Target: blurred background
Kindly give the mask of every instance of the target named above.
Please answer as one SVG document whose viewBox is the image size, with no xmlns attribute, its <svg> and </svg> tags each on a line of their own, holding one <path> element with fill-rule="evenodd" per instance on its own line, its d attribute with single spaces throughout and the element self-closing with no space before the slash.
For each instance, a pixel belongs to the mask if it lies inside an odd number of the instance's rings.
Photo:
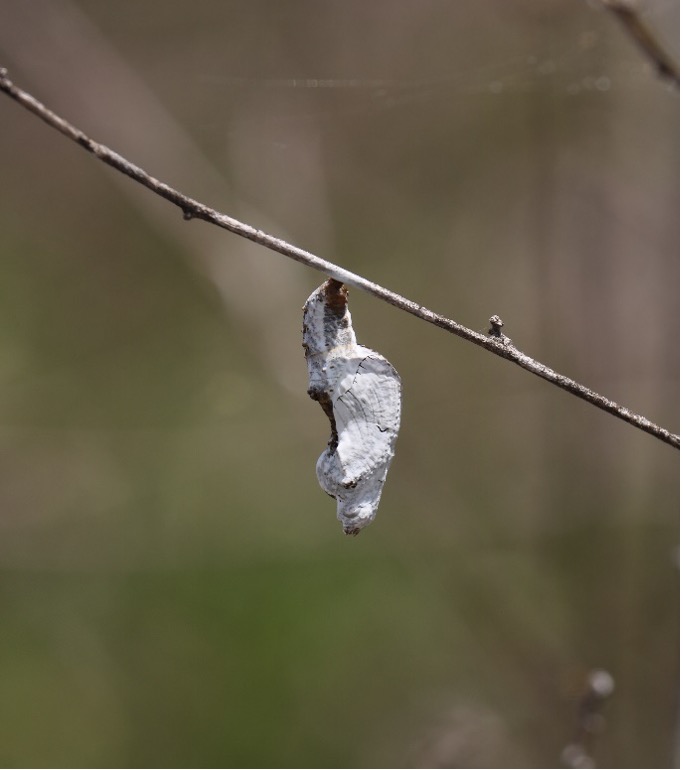
<svg viewBox="0 0 684 770">
<path fill-rule="evenodd" d="M 474 346 L 353 290 L 350 304 L 359 341 L 383 353 L 403 375 L 403 425 L 376 522 L 357 538 L 345 538 L 313 470 L 330 432 L 323 412 L 307 396 L 300 307 L 324 276 L 205 223 L 183 221 L 179 210 L 114 172 L 4 97 L 0 101 L 0 618 L 0 762 L 3 766 L 276 767 L 544 767 L 549 766 L 668 767 L 678 762 L 678 452 Z M 611 13 L 582 0 L 318 0 L 152 0 L 128 5 L 95 0 L 4 0 L 0 28 L 0 61 L 15 82 L 82 129 L 166 182 L 209 205 L 332 260 L 482 332 L 495 312 L 523 351 L 673 431 L 678 429 L 678 93 L 660 78 Z M 677 59 L 679 2 L 642 0 L 641 16 Z M 596 669 L 609 673 L 615 690 L 586 722 L 587 688 Z M 574 741 L 592 758 L 566 751 Z"/>
</svg>

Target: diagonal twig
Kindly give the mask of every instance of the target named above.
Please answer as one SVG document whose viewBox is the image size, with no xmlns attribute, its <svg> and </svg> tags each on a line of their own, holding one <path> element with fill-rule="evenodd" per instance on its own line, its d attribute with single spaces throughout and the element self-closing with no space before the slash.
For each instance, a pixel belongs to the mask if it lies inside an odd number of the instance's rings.
<svg viewBox="0 0 684 770">
<path fill-rule="evenodd" d="M 661 77 L 670 81 L 678 90 L 680 85 L 680 75 L 678 66 L 672 59 L 654 34 L 644 23 L 634 6 L 626 0 L 601 0 L 602 4 L 608 11 L 613 13 L 622 24 L 630 37 L 652 63 Z"/>
<path fill-rule="evenodd" d="M 90 138 L 83 132 L 49 109 L 30 94 L 13 84 L 5 68 L 0 68 L 0 90 L 51 126 L 109 165 L 180 208 L 186 220 L 199 219 L 227 230 L 319 271 L 339 281 L 368 293 L 404 311 L 471 342 L 543 379 L 678 449 L 681 445 L 679 436 L 533 359 L 514 346 L 508 338 L 501 334 L 502 321 L 496 316 L 492 316 L 490 333 L 486 336 L 426 308 L 365 278 L 280 239 L 213 209 L 185 195 L 155 178 L 114 151 Z"/>
</svg>

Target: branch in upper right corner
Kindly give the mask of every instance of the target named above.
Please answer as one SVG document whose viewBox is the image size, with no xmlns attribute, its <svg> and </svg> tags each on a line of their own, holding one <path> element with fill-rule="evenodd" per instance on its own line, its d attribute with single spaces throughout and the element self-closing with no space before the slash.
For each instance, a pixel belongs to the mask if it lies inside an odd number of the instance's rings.
<svg viewBox="0 0 684 770">
<path fill-rule="evenodd" d="M 669 81 L 679 90 L 680 78 L 678 65 L 674 62 L 656 36 L 645 24 L 632 3 L 627 0 L 601 0 L 603 6 L 617 17 L 624 27 L 629 35 L 646 56 L 654 65 L 660 76 Z"/>
</svg>

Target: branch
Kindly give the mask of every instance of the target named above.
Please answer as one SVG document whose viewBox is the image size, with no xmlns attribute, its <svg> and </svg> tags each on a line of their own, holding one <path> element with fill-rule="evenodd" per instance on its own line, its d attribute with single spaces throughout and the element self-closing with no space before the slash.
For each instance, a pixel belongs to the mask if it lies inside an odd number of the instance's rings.
<svg viewBox="0 0 684 770">
<path fill-rule="evenodd" d="M 528 356 L 514 346 L 508 338 L 501 334 L 502 321 L 496 316 L 491 317 L 489 334 L 485 336 L 434 312 L 371 281 L 262 231 L 219 212 L 181 193 L 150 175 L 107 147 L 92 140 L 83 132 L 47 108 L 30 94 L 14 85 L 9 78 L 6 69 L 0 67 L 0 90 L 51 126 L 109 165 L 180 208 L 186 220 L 199 219 L 227 230 L 319 271 L 341 282 L 366 292 L 404 311 L 475 344 L 539 377 L 678 449 L 680 445 L 679 436 L 576 382 Z"/>
<path fill-rule="evenodd" d="M 670 57 L 654 34 L 650 31 L 640 17 L 633 5 L 627 0 L 601 0 L 603 6 L 615 15 L 625 28 L 628 34 L 645 55 L 654 65 L 660 76 L 669 81 L 679 90 L 680 82 L 680 76 L 678 66 Z"/>
</svg>

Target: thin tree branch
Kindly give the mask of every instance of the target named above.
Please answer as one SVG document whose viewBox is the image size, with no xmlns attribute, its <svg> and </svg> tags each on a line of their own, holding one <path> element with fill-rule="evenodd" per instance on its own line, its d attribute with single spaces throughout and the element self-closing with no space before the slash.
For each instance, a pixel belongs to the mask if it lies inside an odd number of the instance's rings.
<svg viewBox="0 0 684 770">
<path fill-rule="evenodd" d="M 627 33 L 655 67 L 659 75 L 670 82 L 679 90 L 680 84 L 679 68 L 650 29 L 644 23 L 632 3 L 627 0 L 601 0 L 603 6 L 615 15 L 624 27 Z"/>
<path fill-rule="evenodd" d="M 219 212 L 183 194 L 155 178 L 107 147 L 94 141 L 83 132 L 47 108 L 30 94 L 14 85 L 9 78 L 6 69 L 0 67 L 0 90 L 51 126 L 106 163 L 180 208 L 185 219 L 200 219 L 218 226 L 312 268 L 348 285 L 364 291 L 400 309 L 477 345 L 543 379 L 678 449 L 680 445 L 679 436 L 540 363 L 520 351 L 501 332 L 502 321 L 492 316 L 490 334 L 485 336 L 428 309 L 367 279 L 260 230 Z"/>
</svg>

